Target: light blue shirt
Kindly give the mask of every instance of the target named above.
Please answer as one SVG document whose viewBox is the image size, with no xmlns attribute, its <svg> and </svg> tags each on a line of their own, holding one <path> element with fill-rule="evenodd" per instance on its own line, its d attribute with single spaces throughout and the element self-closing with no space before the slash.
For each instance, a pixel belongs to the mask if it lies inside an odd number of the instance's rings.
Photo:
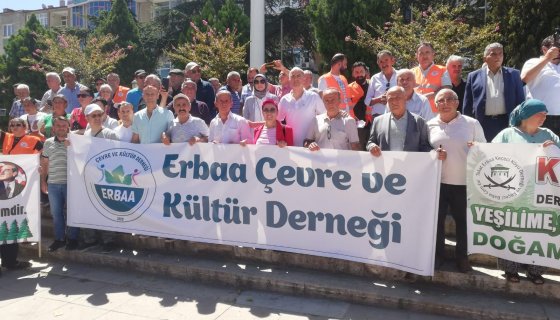
<svg viewBox="0 0 560 320">
<path fill-rule="evenodd" d="M 174 119 L 172 112 L 161 107 L 156 107 L 153 111 L 151 117 L 148 117 L 147 108 L 141 110 L 135 113 L 132 126 L 132 132 L 138 134 L 140 139 L 140 144 L 155 143 L 161 143 L 161 134 L 171 128 Z"/>
<path fill-rule="evenodd" d="M 84 88 L 86 87 L 82 85 L 77 82 L 76 81 L 74 88 L 72 89 L 68 87 L 66 85 L 59 90 L 58 94 L 61 94 L 65 96 L 67 101 L 66 112 L 67 114 L 71 114 L 72 110 L 81 106 L 77 97 L 80 91 L 80 88 Z"/>
</svg>

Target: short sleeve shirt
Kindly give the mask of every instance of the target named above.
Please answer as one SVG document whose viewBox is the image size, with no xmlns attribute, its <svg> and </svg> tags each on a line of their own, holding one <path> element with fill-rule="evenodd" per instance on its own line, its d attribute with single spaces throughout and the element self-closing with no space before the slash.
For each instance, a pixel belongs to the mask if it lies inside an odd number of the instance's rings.
<svg viewBox="0 0 560 320">
<path fill-rule="evenodd" d="M 173 115 L 171 111 L 161 107 L 156 107 L 153 111 L 151 117 L 148 117 L 147 108 L 141 110 L 135 113 L 132 126 L 132 131 L 139 135 L 140 141 L 141 144 L 150 143 L 157 143 L 161 142 L 161 134 L 169 129 L 173 122 Z"/>
</svg>

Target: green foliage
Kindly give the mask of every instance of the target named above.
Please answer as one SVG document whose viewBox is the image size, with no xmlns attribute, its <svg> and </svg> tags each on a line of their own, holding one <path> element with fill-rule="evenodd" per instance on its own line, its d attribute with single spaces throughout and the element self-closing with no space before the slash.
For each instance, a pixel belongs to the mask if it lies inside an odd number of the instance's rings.
<svg viewBox="0 0 560 320">
<path fill-rule="evenodd" d="M 184 67 L 189 61 L 195 61 L 200 63 L 204 74 L 208 77 L 216 77 L 223 81 L 226 79 L 227 73 L 233 70 L 242 70 L 246 69 L 245 58 L 246 52 L 245 50 L 246 44 L 240 46 L 237 41 L 238 36 L 236 30 L 227 30 L 224 32 L 220 32 L 204 21 L 202 28 L 198 28 L 193 22 L 191 26 L 195 31 L 192 38 L 186 43 L 182 44 L 166 53 L 176 67 Z"/>
<path fill-rule="evenodd" d="M 38 41 L 48 49 L 36 51 L 34 56 L 40 67 L 33 69 L 42 73 L 51 71 L 56 72 L 60 72 L 65 67 L 70 66 L 75 69 L 80 78 L 80 82 L 85 85 L 91 86 L 96 78 L 107 75 L 110 72 L 114 71 L 117 63 L 126 56 L 125 50 L 115 45 L 117 38 L 110 34 L 98 36 L 92 36 L 83 43 L 78 37 L 70 35 L 60 35 L 55 39 L 48 36 L 42 36 Z"/>
<path fill-rule="evenodd" d="M 447 58 L 453 53 L 473 60 L 473 69 L 478 67 L 482 62 L 482 55 L 484 47 L 488 44 L 497 40 L 498 36 L 493 27 L 489 25 L 480 27 L 469 24 L 466 16 L 467 8 L 462 6 L 452 8 L 447 5 L 441 5 L 427 11 L 414 11 L 412 23 L 405 24 L 398 10 L 391 15 L 391 20 L 382 27 L 374 27 L 374 34 L 356 26 L 356 38 L 346 37 L 346 41 L 369 51 L 369 54 L 374 56 L 380 51 L 384 49 L 392 51 L 397 59 L 397 68 L 404 68 L 412 67 L 417 65 L 415 54 L 418 44 L 423 41 L 432 43 L 436 52 L 435 61 L 444 65 Z"/>
<path fill-rule="evenodd" d="M 389 2 L 385 0 L 357 0 L 353 1 L 343 0 L 310 0 L 309 4 L 306 11 L 310 18 L 311 22 L 317 42 L 317 49 L 325 61 L 329 61 L 334 54 L 340 52 L 346 54 L 350 64 L 361 59 L 369 65 L 375 64 L 376 59 L 371 53 L 364 49 L 354 46 L 350 43 L 344 41 L 346 36 L 355 32 L 354 24 L 360 25 L 367 21 L 372 26 L 378 26 L 382 24 L 385 18 L 389 13 L 391 8 Z M 374 36 L 377 29 L 373 29 Z"/>
<path fill-rule="evenodd" d="M 10 37 L 5 46 L 5 71 L 4 75 L 8 75 L 7 87 L 10 98 L 14 96 L 10 86 L 16 83 L 26 83 L 30 88 L 32 97 L 40 98 L 47 88 L 44 75 L 33 71 L 31 68 L 30 60 L 24 61 L 26 58 L 30 58 L 37 49 L 45 49 L 37 41 L 38 38 L 48 35 L 48 31 L 40 24 L 35 15 L 31 15 L 24 27 L 20 29 L 17 33 Z M 56 70 L 59 72 L 62 70 Z"/>
<path fill-rule="evenodd" d="M 518 68 L 521 68 L 526 60 L 533 57 L 537 57 L 541 55 L 540 46 L 542 40 L 548 36 L 554 34 L 554 28 L 560 27 L 560 7 L 557 0 L 494 0 L 489 14 L 491 20 L 499 24 L 499 31 L 501 35 L 500 41 L 504 46 L 505 64 Z"/>
<path fill-rule="evenodd" d="M 304 8 L 295 9 L 291 8 L 287 8 L 277 15 L 267 15 L 265 22 L 265 41 L 266 61 L 272 61 L 280 58 L 281 44 L 280 32 L 281 20 L 283 25 L 283 34 L 284 48 L 302 47 L 310 50 L 314 50 L 316 46 L 311 27 L 309 18 L 306 14 Z M 287 53 L 284 57 L 283 64 L 288 67 L 294 64 L 293 57 Z"/>
<path fill-rule="evenodd" d="M 250 28 L 249 18 L 240 7 L 232 0 L 226 0 L 223 5 L 217 13 L 216 21 L 214 25 L 218 31 L 233 30 L 237 30 L 239 38 L 237 39 L 238 43 L 245 43 L 249 42 Z"/>
<path fill-rule="evenodd" d="M 28 221 L 27 219 L 24 219 L 21 224 L 19 230 L 18 235 L 18 239 L 23 239 L 25 242 L 28 238 L 32 238 L 34 236 L 29 228 Z"/>
<path fill-rule="evenodd" d="M 140 40 L 139 29 L 138 24 L 135 20 L 132 14 L 128 8 L 125 0 L 114 0 L 108 15 L 104 18 L 102 17 L 97 21 L 98 25 L 94 33 L 99 36 L 111 34 L 117 37 L 116 43 L 119 48 L 127 48 L 127 57 L 119 61 L 114 71 L 119 74 L 121 78 L 121 83 L 125 85 L 131 82 L 134 76 L 134 72 L 139 69 L 153 69 L 157 60 L 157 56 L 153 56 L 151 53 L 152 47 L 145 51 Z"/>
<path fill-rule="evenodd" d="M 159 37 L 162 44 L 159 48 L 163 51 L 165 49 L 169 49 L 178 43 L 184 43 L 188 39 L 187 35 L 187 31 L 190 27 L 190 21 L 199 21 L 202 19 L 196 18 L 201 12 L 203 4 L 203 0 L 195 0 L 183 2 L 173 8 L 163 11 L 160 15 L 155 18 L 154 23 L 149 23 L 148 25 L 157 27 L 155 28 L 159 33 Z M 142 27 L 140 31 L 141 35 L 143 32 Z M 213 11 L 213 6 L 211 3 L 210 5 Z"/>
</svg>

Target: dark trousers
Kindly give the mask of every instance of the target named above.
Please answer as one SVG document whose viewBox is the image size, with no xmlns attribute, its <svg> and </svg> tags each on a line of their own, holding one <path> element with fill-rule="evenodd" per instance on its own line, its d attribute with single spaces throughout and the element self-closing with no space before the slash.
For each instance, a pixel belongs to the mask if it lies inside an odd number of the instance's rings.
<svg viewBox="0 0 560 320">
<path fill-rule="evenodd" d="M 501 131 L 509 126 L 509 115 L 503 114 L 505 115 L 491 116 L 485 116 L 479 119 L 479 120 L 484 132 L 486 140 L 490 143 L 494 137 Z"/>
<path fill-rule="evenodd" d="M 547 128 L 553 131 L 556 135 L 560 135 L 560 116 L 556 115 L 547 115 L 546 119 L 543 125 L 543 127 Z"/>
<path fill-rule="evenodd" d="M 358 128 L 358 132 L 360 147 L 360 151 L 367 151 L 366 148 L 366 146 L 370 136 L 371 125 L 373 125 L 371 123 L 367 123 L 364 127 L 365 128 Z"/>
<path fill-rule="evenodd" d="M 440 196 L 439 205 L 436 250 L 436 256 L 443 258 L 445 257 L 445 222 L 448 211 L 451 213 L 455 221 L 456 227 L 456 250 L 455 252 L 456 258 L 467 257 L 467 227 L 466 218 L 467 212 L 466 185 L 457 185 L 443 184 L 442 182 L 440 189 Z"/>
<path fill-rule="evenodd" d="M 14 243 L 10 244 L 6 244 L 0 245 L 0 252 L 1 266 L 4 267 L 12 267 L 16 265 L 17 261 L 18 248 L 18 244 L 17 243 Z"/>
</svg>

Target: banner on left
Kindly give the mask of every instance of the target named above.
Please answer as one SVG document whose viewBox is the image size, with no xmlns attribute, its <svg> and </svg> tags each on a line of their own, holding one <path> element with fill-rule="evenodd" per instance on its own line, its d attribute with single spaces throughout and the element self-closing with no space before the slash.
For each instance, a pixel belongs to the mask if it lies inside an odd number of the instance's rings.
<svg viewBox="0 0 560 320">
<path fill-rule="evenodd" d="M 40 238 L 40 232 L 39 177 L 38 166 L 39 162 L 38 155 L 2 155 L 0 158 L 0 244 L 7 244 L 19 242 L 38 242 Z"/>
</svg>

